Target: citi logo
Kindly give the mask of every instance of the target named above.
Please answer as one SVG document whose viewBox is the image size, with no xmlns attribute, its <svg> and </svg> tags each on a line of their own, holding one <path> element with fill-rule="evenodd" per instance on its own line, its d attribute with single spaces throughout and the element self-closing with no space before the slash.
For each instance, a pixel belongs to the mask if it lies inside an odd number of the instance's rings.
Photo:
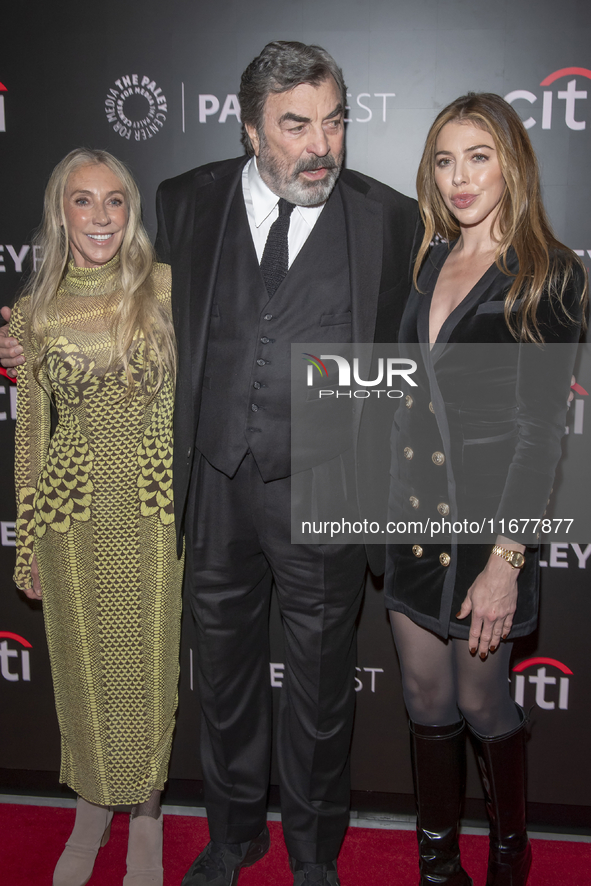
<svg viewBox="0 0 591 886">
<path fill-rule="evenodd" d="M 535 668 L 535 672 L 528 673 L 527 683 L 535 685 L 535 704 L 543 710 L 567 710 L 569 698 L 569 677 L 564 675 L 573 675 L 573 673 L 567 666 L 555 659 L 543 657 L 537 657 L 523 661 L 512 669 L 515 674 L 515 702 L 525 708 L 526 684 L 526 677 L 524 672 Z M 559 676 L 547 676 L 547 667 L 559 672 Z M 546 689 L 553 687 L 547 698 Z"/>
<path fill-rule="evenodd" d="M 585 401 L 575 396 L 573 403 L 573 434 L 583 434 L 584 430 L 584 415 Z M 580 397 L 584 397 L 589 396 L 588 391 L 577 382 L 571 385 L 571 390 Z M 568 424 L 565 429 L 566 434 L 570 434 L 570 428 Z"/>
<path fill-rule="evenodd" d="M 16 385 L 6 375 L 5 369 L 1 375 L 5 376 L 9 384 L 0 384 L 0 421 L 5 421 L 9 418 L 16 420 L 16 403 L 17 399 L 16 392 Z"/>
<path fill-rule="evenodd" d="M 541 81 L 540 87 L 549 87 L 557 81 L 570 77 L 564 88 L 556 90 L 544 88 L 542 95 L 542 111 L 541 128 L 547 130 L 551 129 L 556 115 L 560 116 L 564 110 L 564 121 L 569 129 L 577 131 L 586 130 L 586 120 L 579 118 L 582 112 L 576 103 L 586 99 L 588 94 L 586 89 L 577 89 L 577 77 L 591 79 L 591 70 L 580 67 L 565 67 L 550 74 Z M 524 100 L 533 105 L 538 101 L 539 95 L 527 90 L 519 89 L 512 91 L 505 96 L 505 100 L 511 104 L 517 100 Z M 526 129 L 532 128 L 538 122 L 532 115 L 523 121 Z M 556 107 L 555 98 L 564 104 Z"/>
<path fill-rule="evenodd" d="M 0 81 L 0 132 L 6 132 L 5 114 L 4 95 L 2 94 L 8 90 Z"/>
<path fill-rule="evenodd" d="M 29 651 L 32 647 L 30 643 L 24 638 L 17 634 L 12 632 L 0 631 L 0 674 L 2 678 L 10 682 L 16 682 L 20 680 L 27 682 L 31 681 L 30 668 Z M 13 649 L 9 645 L 9 641 L 19 644 L 22 648 Z"/>
</svg>

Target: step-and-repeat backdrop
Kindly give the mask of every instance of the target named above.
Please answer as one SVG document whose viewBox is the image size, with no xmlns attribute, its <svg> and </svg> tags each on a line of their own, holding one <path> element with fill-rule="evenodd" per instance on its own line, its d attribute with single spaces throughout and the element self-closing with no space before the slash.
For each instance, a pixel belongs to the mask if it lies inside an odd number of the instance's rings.
<svg viewBox="0 0 591 886">
<path fill-rule="evenodd" d="M 514 105 L 526 123 L 541 164 L 546 205 L 559 237 L 591 264 L 591 49 L 591 6 L 584 0 L 503 0 L 490 5 L 471 0 L 250 0 L 246 4 L 233 0 L 127 0 L 99 8 L 66 0 L 52 5 L 35 0 L 4 20 L 0 61 L 0 155 L 2 159 L 0 217 L 0 304 L 10 303 L 33 256 L 30 233 L 39 222 L 44 188 L 51 169 L 75 145 L 105 148 L 129 163 L 141 186 L 148 229 L 155 234 L 154 195 L 159 181 L 205 162 L 240 155 L 238 89 L 241 71 L 270 39 L 292 39 L 325 46 L 343 68 L 349 89 L 347 164 L 413 196 L 416 169 L 428 127 L 442 105 L 469 90 L 498 92 Z M 591 806 L 589 751 L 591 679 L 588 632 L 591 621 L 591 543 L 550 545 L 544 554 L 542 608 L 538 632 L 516 645 L 512 681 L 515 698 L 531 711 L 529 798 L 534 802 Z M 0 376 L 0 768 L 56 770 L 59 764 L 59 743 L 40 605 L 27 602 L 12 586 L 15 511 L 12 487 L 12 458 L 16 389 Z M 359 630 L 356 725 L 353 746 L 353 788 L 408 794 L 412 791 L 405 717 L 396 660 L 378 586 L 369 579 Z M 180 707 L 171 776 L 199 779 L 198 708 L 190 619 L 184 621 Z M 583 366 L 567 429 L 582 447 L 591 439 L 591 372 Z M 283 671 L 279 619 L 272 611 L 273 654 L 268 676 L 276 694 L 281 690 Z M 475 769 L 470 770 L 468 795 L 480 796 Z"/>
</svg>

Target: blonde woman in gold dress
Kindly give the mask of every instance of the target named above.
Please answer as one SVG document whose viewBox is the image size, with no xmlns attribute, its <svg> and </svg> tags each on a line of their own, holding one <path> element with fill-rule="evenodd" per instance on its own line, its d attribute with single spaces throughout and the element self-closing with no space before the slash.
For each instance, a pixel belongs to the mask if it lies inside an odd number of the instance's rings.
<svg viewBox="0 0 591 886">
<path fill-rule="evenodd" d="M 78 795 L 75 827 L 54 872 L 53 886 L 82 886 L 89 880 L 99 846 L 107 842 L 114 804 L 132 805 L 125 886 L 162 884 L 162 818 L 159 799 L 167 774 L 177 700 L 182 564 L 176 557 L 171 475 L 175 348 L 170 312 L 170 268 L 154 262 L 152 247 L 141 224 L 139 191 L 127 169 L 109 153 L 79 149 L 70 153 L 55 169 L 47 186 L 40 240 L 42 263 L 13 310 L 10 331 L 23 345 L 26 362 L 19 372 L 16 436 L 17 552 L 15 583 L 32 599 L 42 599 L 62 745 L 61 777 Z M 53 400 L 58 414 L 57 428 L 50 437 L 50 405 Z"/>
</svg>

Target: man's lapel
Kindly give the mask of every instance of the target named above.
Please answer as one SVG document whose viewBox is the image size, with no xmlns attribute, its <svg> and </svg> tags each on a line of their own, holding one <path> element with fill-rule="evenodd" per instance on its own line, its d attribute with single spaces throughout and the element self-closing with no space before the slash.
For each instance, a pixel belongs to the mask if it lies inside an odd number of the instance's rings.
<svg viewBox="0 0 591 886">
<path fill-rule="evenodd" d="M 372 352 L 371 348 L 355 349 L 355 344 L 372 343 L 374 338 L 382 268 L 383 234 L 383 211 L 381 203 L 367 197 L 367 185 L 356 177 L 352 182 L 339 182 L 345 217 L 349 263 L 352 311 L 352 331 L 353 355 L 358 358 L 359 378 L 370 378 Z M 363 400 L 356 400 L 357 410 L 360 414 Z"/>
<path fill-rule="evenodd" d="M 356 348 L 355 344 L 373 343 L 374 337 L 382 269 L 383 235 L 383 209 L 381 203 L 367 197 L 368 186 L 360 179 L 347 176 L 347 181 L 339 180 L 344 210 L 349 261 L 352 313 L 352 330 L 353 356 L 358 358 L 359 378 L 370 378 L 372 348 Z M 353 403 L 354 435 L 356 441 L 365 400 L 355 399 Z"/>
<path fill-rule="evenodd" d="M 189 325 L 191 342 L 192 384 L 196 404 L 200 400 L 212 305 L 223 240 L 234 195 L 237 187 L 241 187 L 241 173 L 247 158 L 243 162 L 219 178 L 213 178 L 205 183 L 197 182 L 195 193 L 195 209 L 191 250 L 190 295 L 190 310 Z"/>
<path fill-rule="evenodd" d="M 352 337 L 354 342 L 372 342 L 374 338 L 382 265 L 383 233 L 383 216 L 381 203 L 367 197 L 367 186 L 358 179 L 358 187 L 353 187 L 350 181 L 339 183 L 344 209 L 349 260 L 352 306 Z"/>
</svg>

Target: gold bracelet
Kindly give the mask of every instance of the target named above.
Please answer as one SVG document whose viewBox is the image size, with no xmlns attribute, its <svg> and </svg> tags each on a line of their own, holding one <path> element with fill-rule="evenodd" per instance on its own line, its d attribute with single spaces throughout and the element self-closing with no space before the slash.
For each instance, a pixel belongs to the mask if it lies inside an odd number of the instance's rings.
<svg viewBox="0 0 591 886">
<path fill-rule="evenodd" d="M 523 568 L 525 561 L 524 555 L 520 552 L 505 548 L 497 544 L 495 544 L 492 549 L 492 553 L 504 559 L 514 568 L 519 569 Z"/>
</svg>

